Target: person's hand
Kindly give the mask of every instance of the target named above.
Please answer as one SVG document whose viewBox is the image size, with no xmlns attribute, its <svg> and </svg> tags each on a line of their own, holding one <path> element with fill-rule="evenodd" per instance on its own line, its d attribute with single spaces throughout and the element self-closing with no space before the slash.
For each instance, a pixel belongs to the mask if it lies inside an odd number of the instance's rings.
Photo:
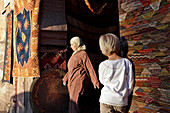
<svg viewBox="0 0 170 113">
<path fill-rule="evenodd" d="M 95 85 L 95 89 L 99 89 L 99 88 L 98 84 L 96 87 Z"/>
<path fill-rule="evenodd" d="M 94 86 L 95 90 L 97 87 L 99 90 L 100 86 L 99 88 L 99 83 L 98 83 Z"/>
<path fill-rule="evenodd" d="M 66 82 L 63 82 L 63 85 L 66 86 Z"/>
</svg>

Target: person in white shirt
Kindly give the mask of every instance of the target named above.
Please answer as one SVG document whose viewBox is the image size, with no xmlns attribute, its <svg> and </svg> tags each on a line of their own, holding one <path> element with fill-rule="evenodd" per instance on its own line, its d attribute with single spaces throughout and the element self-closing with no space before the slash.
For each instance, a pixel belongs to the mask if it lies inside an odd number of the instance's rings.
<svg viewBox="0 0 170 113">
<path fill-rule="evenodd" d="M 132 69 L 132 64 L 129 59 L 118 56 L 118 53 L 120 49 L 120 45 L 119 38 L 115 35 L 111 33 L 108 33 L 101 36 L 100 35 L 99 43 L 100 49 L 103 55 L 107 56 L 109 58 L 106 60 L 102 61 L 99 65 L 99 70 L 98 68 L 99 76 L 100 83 L 103 84 L 103 88 L 101 89 L 101 93 L 99 101 L 100 103 L 100 113 L 125 113 L 127 112 L 128 98 L 132 91 L 134 87 L 134 74 Z"/>
</svg>

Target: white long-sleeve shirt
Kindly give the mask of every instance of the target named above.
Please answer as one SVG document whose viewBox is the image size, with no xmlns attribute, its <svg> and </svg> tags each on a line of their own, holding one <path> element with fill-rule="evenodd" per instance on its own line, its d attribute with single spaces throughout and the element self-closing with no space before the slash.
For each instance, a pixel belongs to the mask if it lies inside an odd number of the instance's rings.
<svg viewBox="0 0 170 113">
<path fill-rule="evenodd" d="M 133 89 L 134 81 L 134 77 L 132 69 L 132 63 L 126 58 L 121 58 L 123 59 L 111 60 L 106 60 L 100 63 L 99 68 L 99 79 L 100 81 L 104 86 L 101 91 L 100 100 L 99 99 L 100 103 L 102 103 L 107 104 L 115 106 L 126 106 L 128 103 L 128 97 L 131 92 Z"/>
</svg>

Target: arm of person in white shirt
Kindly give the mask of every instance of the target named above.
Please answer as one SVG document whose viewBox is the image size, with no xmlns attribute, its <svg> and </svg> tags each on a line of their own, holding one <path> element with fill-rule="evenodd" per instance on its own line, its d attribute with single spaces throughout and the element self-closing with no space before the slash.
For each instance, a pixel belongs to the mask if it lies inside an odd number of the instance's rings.
<svg viewBox="0 0 170 113">
<path fill-rule="evenodd" d="M 129 96 L 132 91 L 134 87 L 134 74 L 132 66 L 132 63 L 129 64 L 128 79 L 127 77 L 128 83 L 128 88 L 129 90 L 128 95 L 129 93 Z"/>
</svg>

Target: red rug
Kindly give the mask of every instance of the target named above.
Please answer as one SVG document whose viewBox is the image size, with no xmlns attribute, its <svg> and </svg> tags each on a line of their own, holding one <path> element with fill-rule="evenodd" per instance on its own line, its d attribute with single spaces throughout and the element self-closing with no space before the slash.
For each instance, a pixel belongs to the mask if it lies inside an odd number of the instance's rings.
<svg viewBox="0 0 170 113">
<path fill-rule="evenodd" d="M 39 52 L 40 64 L 40 68 L 41 72 L 51 69 L 55 69 L 60 68 L 58 69 L 66 70 L 66 51 L 64 50 L 59 50 L 57 49 L 56 51 L 56 48 L 49 48 L 51 49 L 43 48 L 45 49 L 40 49 Z"/>
</svg>

